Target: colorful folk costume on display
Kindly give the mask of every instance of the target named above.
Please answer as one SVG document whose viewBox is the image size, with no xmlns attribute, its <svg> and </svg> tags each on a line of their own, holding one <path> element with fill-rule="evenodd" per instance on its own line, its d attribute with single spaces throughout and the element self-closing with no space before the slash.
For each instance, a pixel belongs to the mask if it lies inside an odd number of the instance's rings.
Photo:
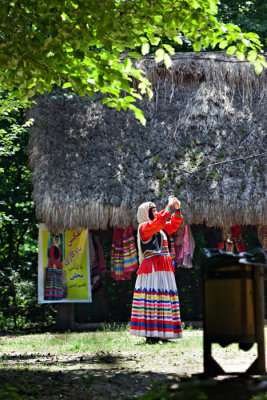
<svg viewBox="0 0 267 400">
<path fill-rule="evenodd" d="M 184 223 L 178 230 L 178 231 L 173 234 L 175 249 L 175 261 L 177 267 L 192 268 L 192 263 L 195 246 L 195 243 L 190 226 Z"/>
<path fill-rule="evenodd" d="M 102 275 L 107 272 L 107 269 L 104 256 L 103 250 L 100 241 L 99 237 L 95 235 L 91 232 L 89 232 L 89 242 L 90 264 L 91 286 L 91 290 L 97 289 L 95 288 L 99 287 L 102 282 Z"/>
<path fill-rule="evenodd" d="M 224 229 L 222 234 L 224 238 L 227 237 L 227 239 L 219 243 L 219 250 L 222 250 L 233 254 L 237 254 L 246 251 L 245 244 L 242 237 L 242 230 L 240 225 L 236 225 L 232 227 L 231 226 L 231 231 L 230 233 L 229 229 Z"/>
<path fill-rule="evenodd" d="M 53 244 L 49 249 L 49 263 L 46 269 L 45 283 L 44 292 L 44 300 L 61 300 L 63 297 L 63 287 L 62 283 L 63 273 L 63 268 L 61 251 L 59 247 Z"/>
<path fill-rule="evenodd" d="M 114 231 L 112 244 L 111 255 L 111 277 L 117 280 L 130 280 L 133 272 L 138 268 L 137 254 L 133 230 L 131 226 L 125 228 L 116 228 Z"/>
<path fill-rule="evenodd" d="M 138 232 L 138 242 L 139 259 L 140 265 L 138 270 L 133 299 L 130 329 L 130 334 L 150 338 L 175 339 L 182 337 L 182 331 L 178 293 L 175 279 L 173 263 L 169 253 L 168 236 L 177 230 L 183 219 L 179 210 L 176 209 L 169 222 L 167 221 L 171 214 L 172 206 L 167 207 L 156 215 L 152 221 L 149 217 L 149 209 L 154 208 L 154 204 L 150 202 L 145 202 L 138 208 L 137 219 L 139 223 Z"/>
<path fill-rule="evenodd" d="M 238 253 L 241 253 L 246 251 L 246 249 L 245 244 L 242 235 L 242 230 L 241 225 L 236 225 L 231 227 L 232 239 L 235 244 Z"/>
</svg>

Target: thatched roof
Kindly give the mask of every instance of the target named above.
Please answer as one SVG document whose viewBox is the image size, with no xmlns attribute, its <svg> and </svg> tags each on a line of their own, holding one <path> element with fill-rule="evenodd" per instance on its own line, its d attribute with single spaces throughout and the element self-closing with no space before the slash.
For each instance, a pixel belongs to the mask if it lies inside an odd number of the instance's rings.
<svg viewBox="0 0 267 400">
<path fill-rule="evenodd" d="M 33 196 L 36 206 L 37 217 L 48 225 L 52 231 L 82 227 L 93 229 L 105 229 L 109 226 L 123 227 L 130 224 L 136 227 L 136 210 L 143 201 L 154 200 L 161 208 L 165 205 L 168 194 L 172 192 L 180 198 L 185 219 L 190 224 L 205 223 L 209 226 L 225 227 L 239 223 L 245 225 L 255 225 L 267 222 L 266 191 L 266 164 L 267 148 L 266 144 L 267 116 L 266 88 L 267 76 L 266 70 L 257 77 L 252 65 L 221 53 L 182 53 L 174 55 L 171 68 L 166 70 L 163 64 L 155 65 L 152 55 L 139 62 L 139 67 L 144 69 L 152 83 L 154 94 L 151 102 L 145 99 L 137 105 L 142 108 L 147 119 L 146 127 L 141 126 L 131 112 L 118 111 L 102 106 L 101 101 L 56 94 L 42 97 L 30 112 L 36 121 L 29 142 L 30 164 L 33 171 Z"/>
</svg>

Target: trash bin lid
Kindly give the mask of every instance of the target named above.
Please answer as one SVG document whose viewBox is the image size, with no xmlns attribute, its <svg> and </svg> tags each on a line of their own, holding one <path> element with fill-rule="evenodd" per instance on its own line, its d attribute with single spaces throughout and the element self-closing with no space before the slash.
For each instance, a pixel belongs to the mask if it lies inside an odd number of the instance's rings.
<svg viewBox="0 0 267 400">
<path fill-rule="evenodd" d="M 248 264 L 254 266 L 262 266 L 267 267 L 267 260 L 266 253 L 262 249 L 258 248 L 251 252 L 245 252 L 237 254 L 233 254 L 216 248 L 214 249 L 204 249 L 205 259 L 202 264 L 202 268 L 210 268 L 214 267 L 218 268 L 238 264 Z"/>
</svg>

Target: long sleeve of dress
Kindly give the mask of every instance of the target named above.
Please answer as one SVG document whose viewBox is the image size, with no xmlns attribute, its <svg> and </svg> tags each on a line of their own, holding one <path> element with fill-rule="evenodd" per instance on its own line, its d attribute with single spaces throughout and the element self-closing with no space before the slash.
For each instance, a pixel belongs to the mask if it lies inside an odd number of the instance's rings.
<svg viewBox="0 0 267 400">
<path fill-rule="evenodd" d="M 173 234 L 172 233 L 177 231 L 183 220 L 183 216 L 181 215 L 180 210 L 175 210 L 175 213 L 171 216 L 171 220 L 167 222 L 164 228 L 168 234 L 169 235 Z"/>
<path fill-rule="evenodd" d="M 158 232 L 164 228 L 170 215 L 170 211 L 168 207 L 159 212 L 156 216 L 154 220 L 147 222 L 143 223 L 140 228 L 140 233 L 143 241 L 146 241 L 150 239 L 154 234 Z"/>
<path fill-rule="evenodd" d="M 171 216 L 171 220 L 167 222 L 168 219 L 170 215 L 169 207 L 163 210 L 157 214 L 156 218 L 153 220 L 142 224 L 140 228 L 140 233 L 143 241 L 146 241 L 150 239 L 152 235 L 158 232 L 163 229 L 167 230 L 166 231 L 169 235 L 176 231 L 177 231 L 183 220 L 183 216 L 180 213 L 180 211 L 176 210 L 174 214 Z"/>
</svg>

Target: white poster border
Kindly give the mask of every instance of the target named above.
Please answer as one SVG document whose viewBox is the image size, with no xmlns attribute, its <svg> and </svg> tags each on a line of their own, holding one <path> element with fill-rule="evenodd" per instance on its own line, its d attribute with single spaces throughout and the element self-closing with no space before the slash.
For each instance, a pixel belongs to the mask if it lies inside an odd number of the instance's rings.
<svg viewBox="0 0 267 400">
<path fill-rule="evenodd" d="M 67 303 L 91 303 L 92 301 L 91 279 L 90 274 L 90 264 L 89 241 L 89 237 L 88 230 L 86 230 L 87 262 L 87 268 L 88 290 L 88 298 L 80 300 L 79 299 L 75 300 L 69 300 L 65 298 L 60 300 L 44 300 L 44 276 L 43 272 L 44 268 L 43 252 L 43 248 L 42 231 L 49 231 L 47 227 L 44 223 L 39 223 L 38 242 L 38 304 L 45 304 L 52 303 L 50 304 Z"/>
</svg>

